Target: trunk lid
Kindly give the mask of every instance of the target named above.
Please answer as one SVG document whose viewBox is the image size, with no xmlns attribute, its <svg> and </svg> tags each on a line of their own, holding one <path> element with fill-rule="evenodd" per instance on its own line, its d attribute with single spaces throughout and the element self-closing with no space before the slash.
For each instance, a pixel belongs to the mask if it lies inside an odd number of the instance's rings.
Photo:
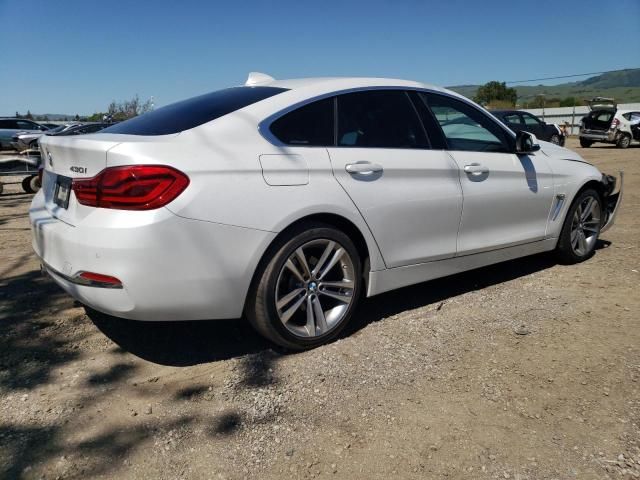
<svg viewBox="0 0 640 480">
<path fill-rule="evenodd" d="M 590 110 L 602 110 L 608 109 L 616 111 L 617 107 L 617 104 L 613 98 L 596 97 L 591 100 L 587 102 Z"/>
<path fill-rule="evenodd" d="M 92 178 L 107 167 L 107 152 L 123 140 L 120 135 L 103 135 L 97 134 L 72 137 L 65 137 L 43 136 L 40 141 L 42 164 L 44 168 L 42 189 L 45 196 L 45 208 L 55 217 L 73 226 L 91 212 L 93 208 L 80 205 L 71 191 L 67 198 L 67 203 L 59 200 L 70 185 L 73 178 Z M 56 195 L 60 193 L 60 197 L 56 201 Z"/>
</svg>

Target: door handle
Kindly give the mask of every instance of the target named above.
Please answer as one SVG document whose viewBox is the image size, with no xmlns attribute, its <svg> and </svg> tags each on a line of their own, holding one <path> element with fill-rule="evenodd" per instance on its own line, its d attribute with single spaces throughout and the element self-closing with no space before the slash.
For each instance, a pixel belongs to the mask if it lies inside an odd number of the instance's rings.
<svg viewBox="0 0 640 480">
<path fill-rule="evenodd" d="M 465 165 L 464 167 L 464 171 L 469 174 L 477 176 L 484 174 L 489 173 L 489 168 L 486 167 L 478 163 L 471 163 L 473 164 Z"/>
<path fill-rule="evenodd" d="M 380 165 L 368 162 L 358 162 L 356 163 L 352 163 L 345 166 L 346 171 L 351 174 L 370 175 L 379 172 L 383 172 L 383 167 Z"/>
</svg>

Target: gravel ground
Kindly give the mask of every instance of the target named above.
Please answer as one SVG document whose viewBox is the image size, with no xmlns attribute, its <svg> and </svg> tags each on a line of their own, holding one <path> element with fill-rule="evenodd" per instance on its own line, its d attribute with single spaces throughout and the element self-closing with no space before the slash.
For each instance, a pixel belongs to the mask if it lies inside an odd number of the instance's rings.
<svg viewBox="0 0 640 480">
<path fill-rule="evenodd" d="M 620 150 L 603 145 L 581 150 L 573 139 L 569 145 L 607 172 L 626 171 L 625 199 L 615 227 L 604 234 L 595 257 L 577 266 L 560 266 L 548 255 L 535 256 L 399 290 L 366 300 L 349 331 L 339 341 L 306 353 L 288 354 L 272 348 L 241 321 L 143 323 L 114 319 L 85 310 L 40 274 L 31 250 L 27 214 L 30 198 L 11 185 L 0 198 L 0 478 L 192 478 L 196 479 L 359 478 L 571 479 L 640 478 L 640 426 L 639 231 L 640 147 Z"/>
</svg>

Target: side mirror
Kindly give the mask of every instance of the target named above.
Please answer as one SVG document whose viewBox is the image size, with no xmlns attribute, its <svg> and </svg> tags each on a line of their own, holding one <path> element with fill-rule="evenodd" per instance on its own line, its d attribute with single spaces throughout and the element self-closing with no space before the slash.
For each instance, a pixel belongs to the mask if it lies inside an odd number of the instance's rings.
<svg viewBox="0 0 640 480">
<path fill-rule="evenodd" d="M 519 131 L 516 135 L 516 142 L 515 149 L 516 153 L 524 154 L 534 152 L 540 150 L 540 146 L 537 142 L 537 138 L 532 134 L 528 132 L 524 131 Z"/>
</svg>

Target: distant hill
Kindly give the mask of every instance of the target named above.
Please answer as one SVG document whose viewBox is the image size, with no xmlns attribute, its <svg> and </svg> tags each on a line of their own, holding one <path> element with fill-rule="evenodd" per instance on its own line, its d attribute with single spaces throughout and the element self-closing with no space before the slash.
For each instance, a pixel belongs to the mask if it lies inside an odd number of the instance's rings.
<svg viewBox="0 0 640 480">
<path fill-rule="evenodd" d="M 582 101 L 596 96 L 611 97 L 615 98 L 618 103 L 629 103 L 640 102 L 640 68 L 602 74 L 577 82 L 573 82 L 555 85 L 515 86 L 518 93 L 518 103 L 534 98 L 538 95 L 543 94 L 549 99 L 554 98 L 561 99 L 569 97 L 574 97 Z M 448 88 L 469 98 L 473 97 L 480 85 L 461 85 Z"/>
</svg>

